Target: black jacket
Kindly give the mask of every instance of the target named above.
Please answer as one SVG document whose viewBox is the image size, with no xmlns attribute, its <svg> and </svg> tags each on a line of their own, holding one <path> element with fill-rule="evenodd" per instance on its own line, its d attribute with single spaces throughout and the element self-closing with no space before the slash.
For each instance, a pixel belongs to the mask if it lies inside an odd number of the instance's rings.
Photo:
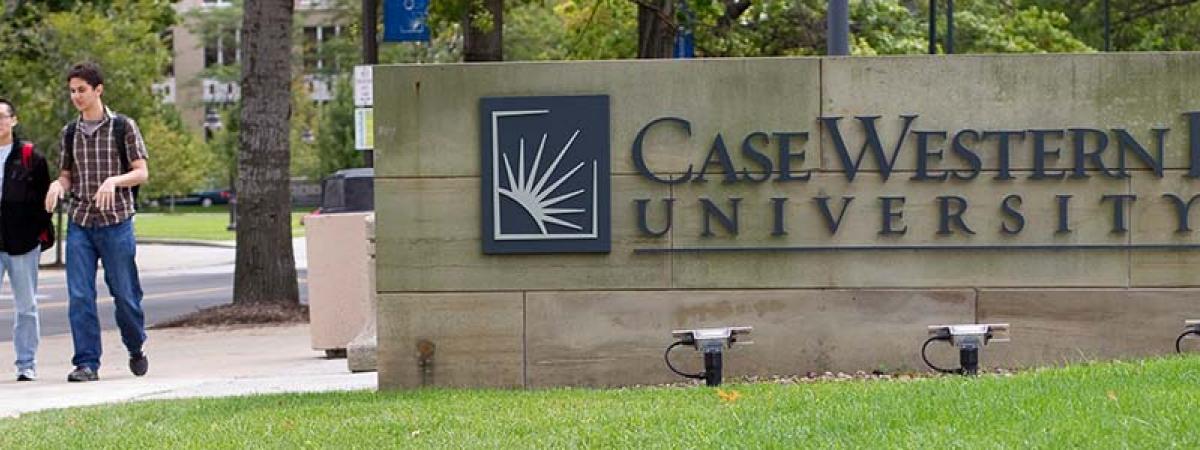
<svg viewBox="0 0 1200 450">
<path fill-rule="evenodd" d="M 3 164 L 3 192 L 0 198 L 0 251 L 15 255 L 26 253 L 39 247 L 39 235 L 44 231 L 49 229 L 51 215 L 44 210 L 44 201 L 50 182 L 47 160 L 35 150 L 31 155 L 28 166 L 22 162 L 22 146 L 25 144 L 14 135 L 12 150 Z"/>
</svg>

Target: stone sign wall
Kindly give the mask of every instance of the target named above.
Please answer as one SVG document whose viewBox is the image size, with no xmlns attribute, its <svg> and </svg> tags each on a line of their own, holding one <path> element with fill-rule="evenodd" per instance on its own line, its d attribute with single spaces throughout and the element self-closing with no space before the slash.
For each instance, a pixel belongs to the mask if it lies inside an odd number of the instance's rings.
<svg viewBox="0 0 1200 450">
<path fill-rule="evenodd" d="M 753 345 L 733 349 L 726 357 L 726 375 L 769 375 L 831 370 L 918 369 L 926 324 L 1011 322 L 1013 342 L 984 349 L 983 366 L 1016 366 L 1169 352 L 1185 318 L 1200 318 L 1200 214 L 1194 210 L 1200 168 L 1200 54 L 1194 53 L 1145 54 L 743 59 L 385 66 L 375 68 L 380 387 L 422 386 L 609 386 L 673 381 L 661 358 L 673 328 L 753 325 Z M 695 370 L 699 358 L 680 350 L 678 364 Z M 942 347 L 932 356 L 950 366 L 956 354 Z"/>
</svg>

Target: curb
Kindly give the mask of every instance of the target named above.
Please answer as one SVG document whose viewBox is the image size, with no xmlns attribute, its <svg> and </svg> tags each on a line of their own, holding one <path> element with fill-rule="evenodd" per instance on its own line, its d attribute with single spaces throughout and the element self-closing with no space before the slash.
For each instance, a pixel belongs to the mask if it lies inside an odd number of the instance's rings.
<svg viewBox="0 0 1200 450">
<path fill-rule="evenodd" d="M 191 246 L 207 247 L 226 248 L 236 248 L 236 243 L 228 241 L 183 240 L 183 239 L 156 238 L 136 238 L 136 244 L 159 245 L 168 245 Z"/>
</svg>

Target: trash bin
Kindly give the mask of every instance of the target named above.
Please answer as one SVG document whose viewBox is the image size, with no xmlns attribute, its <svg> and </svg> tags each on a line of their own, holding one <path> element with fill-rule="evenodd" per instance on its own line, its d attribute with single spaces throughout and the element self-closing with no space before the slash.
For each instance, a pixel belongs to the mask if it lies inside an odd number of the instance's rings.
<svg viewBox="0 0 1200 450">
<path fill-rule="evenodd" d="M 373 187 L 373 168 L 358 168 L 341 170 L 324 179 L 322 185 L 322 203 L 320 208 L 321 214 L 366 211 L 372 211 L 374 202 Z"/>
<path fill-rule="evenodd" d="M 327 356 L 336 357 L 344 356 L 348 345 L 368 324 L 371 302 L 374 295 L 372 250 L 373 192 L 373 168 L 342 170 L 325 179 L 322 185 L 322 203 L 319 214 L 306 217 L 304 222 L 307 248 L 308 267 L 307 278 L 312 348 L 326 352 Z"/>
</svg>

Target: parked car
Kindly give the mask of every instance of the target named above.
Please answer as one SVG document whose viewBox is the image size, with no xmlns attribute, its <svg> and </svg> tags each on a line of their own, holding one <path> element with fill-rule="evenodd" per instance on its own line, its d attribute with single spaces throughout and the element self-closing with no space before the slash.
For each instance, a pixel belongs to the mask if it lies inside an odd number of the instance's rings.
<svg viewBox="0 0 1200 450">
<path fill-rule="evenodd" d="M 213 205 L 228 204 L 233 197 L 232 191 L 226 189 L 224 190 L 213 190 L 193 193 L 182 196 L 175 196 L 173 199 L 175 205 L 199 205 L 203 207 L 209 207 Z M 155 207 L 171 205 L 172 196 L 161 196 L 150 201 L 150 206 Z"/>
</svg>

